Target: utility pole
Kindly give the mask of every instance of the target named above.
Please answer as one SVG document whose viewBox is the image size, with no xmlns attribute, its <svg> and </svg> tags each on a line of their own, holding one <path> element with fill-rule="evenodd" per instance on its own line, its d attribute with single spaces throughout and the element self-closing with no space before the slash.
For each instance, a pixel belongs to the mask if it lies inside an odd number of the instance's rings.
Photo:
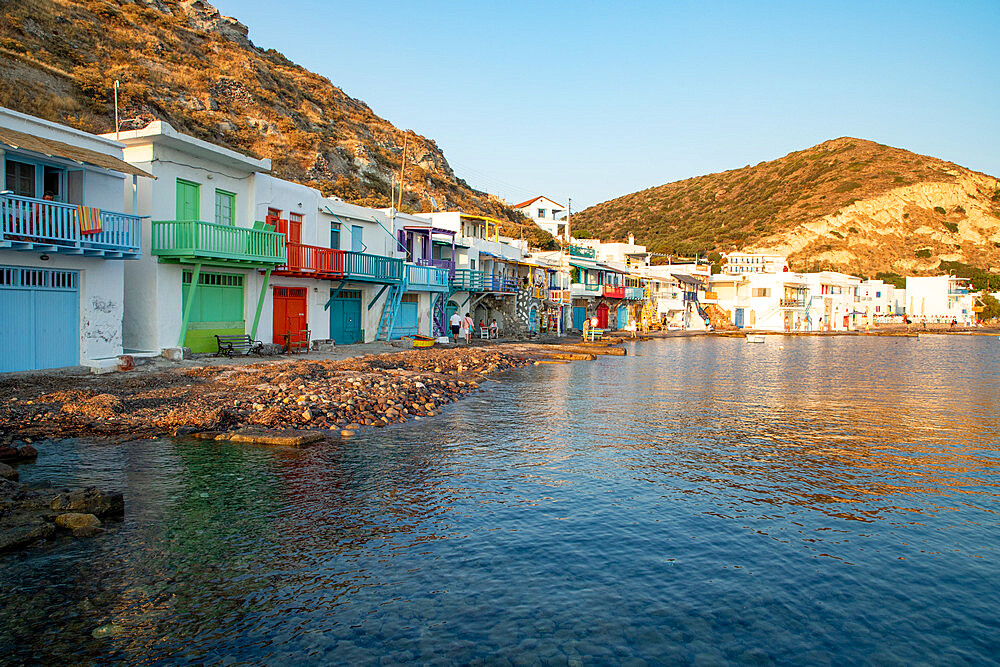
<svg viewBox="0 0 1000 667">
<path fill-rule="evenodd" d="M 403 192 L 403 181 L 405 166 L 405 155 L 407 147 L 409 131 L 404 136 L 404 143 L 401 162 L 401 167 L 399 181 L 399 196 L 397 210 L 401 207 L 401 204 Z"/>
<path fill-rule="evenodd" d="M 119 140 L 119 132 L 120 124 L 119 120 L 118 99 L 118 95 L 119 81 L 116 79 L 114 82 L 114 97 L 115 115 L 116 141 Z"/>
<path fill-rule="evenodd" d="M 570 229 L 571 221 L 571 198 L 567 198 L 567 211 L 566 234 L 566 240 L 567 244 L 571 242 L 571 227 Z"/>
</svg>

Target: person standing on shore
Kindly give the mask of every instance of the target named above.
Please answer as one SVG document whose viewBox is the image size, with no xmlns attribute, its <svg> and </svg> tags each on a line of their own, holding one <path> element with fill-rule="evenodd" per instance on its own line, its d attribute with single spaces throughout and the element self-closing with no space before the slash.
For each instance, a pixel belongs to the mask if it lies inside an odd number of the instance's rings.
<svg viewBox="0 0 1000 667">
<path fill-rule="evenodd" d="M 452 314 L 449 321 L 452 333 L 456 344 L 457 344 L 459 338 L 459 334 L 461 327 L 462 322 L 462 318 L 457 311 Z"/>
<path fill-rule="evenodd" d="M 589 329 L 589 318 L 583 320 L 582 331 L 583 340 L 586 342 Z"/>
<path fill-rule="evenodd" d="M 471 345 L 472 333 L 474 323 L 471 317 L 471 313 L 467 313 L 463 321 L 463 326 L 465 330 L 466 343 Z"/>
</svg>

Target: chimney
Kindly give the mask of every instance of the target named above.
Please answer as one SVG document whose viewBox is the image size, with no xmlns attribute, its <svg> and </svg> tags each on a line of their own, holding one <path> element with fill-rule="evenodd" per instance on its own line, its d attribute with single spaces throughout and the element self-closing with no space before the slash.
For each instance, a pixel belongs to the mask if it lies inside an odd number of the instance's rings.
<svg viewBox="0 0 1000 667">
<path fill-rule="evenodd" d="M 630 245 L 634 245 L 634 234 L 630 232 L 628 235 L 628 244 Z"/>
</svg>

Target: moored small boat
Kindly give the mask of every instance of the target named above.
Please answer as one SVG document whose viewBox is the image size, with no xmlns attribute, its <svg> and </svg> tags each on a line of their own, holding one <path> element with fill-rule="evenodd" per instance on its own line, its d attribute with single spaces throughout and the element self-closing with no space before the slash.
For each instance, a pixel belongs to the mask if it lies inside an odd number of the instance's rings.
<svg viewBox="0 0 1000 667">
<path fill-rule="evenodd" d="M 758 334 L 747 334 L 746 339 L 748 343 L 765 343 L 765 336 Z"/>
<path fill-rule="evenodd" d="M 413 347 L 418 348 L 428 348 L 434 346 L 436 342 L 435 338 L 429 336 L 419 335 L 415 335 L 410 337 L 412 340 Z"/>
</svg>

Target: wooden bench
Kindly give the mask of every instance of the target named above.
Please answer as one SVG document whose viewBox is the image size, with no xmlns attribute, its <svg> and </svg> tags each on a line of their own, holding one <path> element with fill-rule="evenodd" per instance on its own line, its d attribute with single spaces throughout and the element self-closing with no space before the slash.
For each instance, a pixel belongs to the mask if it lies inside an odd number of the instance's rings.
<svg viewBox="0 0 1000 667">
<path fill-rule="evenodd" d="M 586 338 L 591 341 L 601 340 L 605 331 L 601 329 L 588 329 Z"/>
<path fill-rule="evenodd" d="M 215 335 L 218 346 L 218 350 L 215 356 L 226 356 L 231 358 L 238 349 L 242 354 L 247 355 L 260 349 L 263 344 L 261 341 L 254 340 L 249 334 L 227 334 L 225 335 Z"/>
</svg>

